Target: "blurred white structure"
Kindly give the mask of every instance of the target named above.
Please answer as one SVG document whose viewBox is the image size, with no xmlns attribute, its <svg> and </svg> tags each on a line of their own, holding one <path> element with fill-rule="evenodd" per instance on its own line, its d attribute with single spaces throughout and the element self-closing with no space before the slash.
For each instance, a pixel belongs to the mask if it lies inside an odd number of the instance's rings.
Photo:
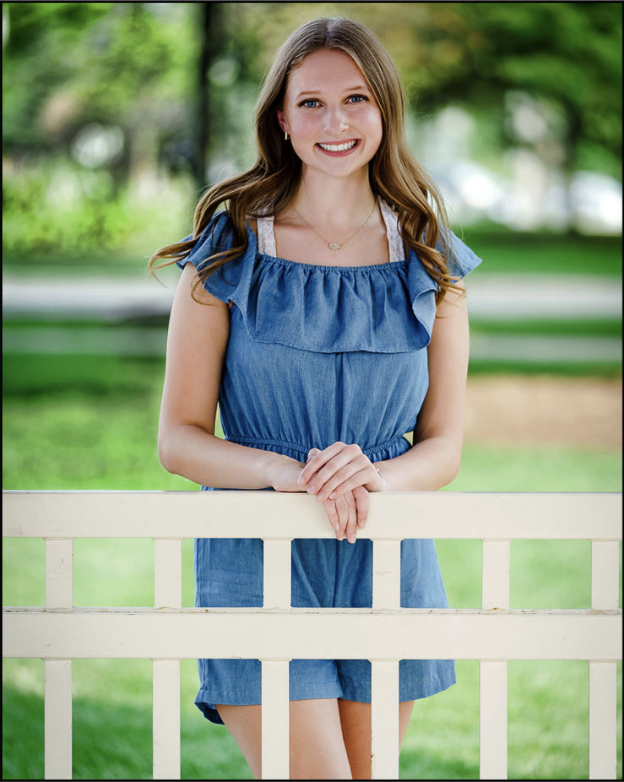
<svg viewBox="0 0 624 782">
<path fill-rule="evenodd" d="M 449 207 L 452 220 L 466 225 L 482 220 L 490 220 L 517 230 L 565 230 L 570 224 L 582 232 L 601 234 L 622 234 L 622 184 L 612 177 L 594 172 L 579 171 L 567 182 L 561 166 L 560 119 L 554 112 L 521 94 L 512 93 L 508 102 L 509 123 L 520 145 L 509 150 L 499 159 L 493 153 L 492 168 L 474 160 L 472 150 L 474 136 L 478 131 L 476 120 L 461 107 L 448 107 L 432 117 L 424 118 L 417 123 L 408 120 L 407 133 L 412 149 L 438 184 Z"/>
</svg>

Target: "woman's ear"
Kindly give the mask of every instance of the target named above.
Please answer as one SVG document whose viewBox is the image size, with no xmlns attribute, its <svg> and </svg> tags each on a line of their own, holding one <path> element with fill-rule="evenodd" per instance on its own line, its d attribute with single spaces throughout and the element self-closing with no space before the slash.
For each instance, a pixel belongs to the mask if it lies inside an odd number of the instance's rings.
<svg viewBox="0 0 624 782">
<path fill-rule="evenodd" d="M 281 110 L 277 110 L 277 117 L 279 126 L 283 132 L 287 132 L 288 128 L 283 112 Z"/>
</svg>

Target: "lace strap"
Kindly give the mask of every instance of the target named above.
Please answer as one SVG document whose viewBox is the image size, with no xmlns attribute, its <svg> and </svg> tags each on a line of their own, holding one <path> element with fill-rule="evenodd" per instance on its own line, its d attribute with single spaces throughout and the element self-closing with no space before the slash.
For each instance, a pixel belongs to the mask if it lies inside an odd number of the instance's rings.
<svg viewBox="0 0 624 782">
<path fill-rule="evenodd" d="M 390 262 L 396 262 L 404 259 L 405 253 L 397 216 L 385 201 L 380 200 L 380 205 L 382 216 L 386 225 L 389 247 Z M 276 257 L 277 253 L 274 230 L 274 216 L 257 217 L 257 241 L 259 253 Z"/>
<path fill-rule="evenodd" d="M 262 254 L 270 255 L 274 257 L 277 255 L 274 231 L 274 220 L 273 216 L 257 217 L 257 237 L 258 251 Z"/>
<path fill-rule="evenodd" d="M 384 200 L 380 199 L 380 207 L 383 219 L 386 225 L 389 247 L 390 262 L 396 262 L 405 259 L 405 251 L 396 213 L 391 208 Z"/>
</svg>

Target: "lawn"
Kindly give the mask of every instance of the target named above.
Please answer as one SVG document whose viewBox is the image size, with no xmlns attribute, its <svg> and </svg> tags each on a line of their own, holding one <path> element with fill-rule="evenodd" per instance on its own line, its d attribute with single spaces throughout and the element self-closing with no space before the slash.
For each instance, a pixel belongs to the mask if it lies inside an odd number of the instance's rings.
<svg viewBox="0 0 624 782">
<path fill-rule="evenodd" d="M 156 431 L 163 360 L 28 355 L 5 357 L 3 481 L 5 489 L 62 489 L 195 490 L 194 484 L 164 471 L 156 456 Z M 74 779 L 151 779 L 151 662 L 143 660 L 79 660 L 73 665 L 74 741 Z M 587 663 L 578 662 L 516 661 L 509 663 L 509 778 L 514 779 L 587 779 Z M 468 442 L 461 471 L 450 491 L 621 491 L 621 457 L 618 450 L 544 447 L 488 447 Z M 457 686 L 416 706 L 401 757 L 401 779 L 475 779 L 479 772 L 478 663 L 459 661 Z M 519 541 L 512 544 L 511 605 L 516 608 L 585 608 L 589 606 L 590 547 L 586 541 Z M 148 540 L 77 540 L 74 547 L 74 600 L 77 605 L 150 605 L 153 601 L 153 544 Z M 43 775 L 43 663 L 39 660 L 7 660 L 3 668 L 3 779 L 41 779 Z M 181 665 L 182 779 L 251 779 L 244 760 L 224 728 L 206 724 L 192 702 L 197 684 L 195 661 L 186 659 Z M 42 540 L 8 540 L 3 547 L 3 604 L 40 606 L 44 601 L 44 550 Z M 479 541 L 439 541 L 438 552 L 452 607 L 474 607 L 480 604 L 480 545 Z M 186 540 L 183 547 L 183 603 L 192 606 L 192 544 Z"/>
<path fill-rule="evenodd" d="M 500 226 L 485 225 L 477 226 L 455 227 L 455 231 L 477 255 L 487 260 L 487 273 L 516 273 L 585 274 L 621 277 L 622 236 L 569 235 L 553 233 L 519 232 L 510 230 Z M 31 254 L 28 258 L 7 251 L 2 261 L 6 270 L 23 272 L 26 268 L 29 274 L 88 273 L 92 271 L 115 274 L 135 274 L 145 272 L 146 259 L 137 255 L 89 254 L 65 252 L 61 253 L 48 252 L 39 256 Z M 181 238 L 187 231 L 183 226 L 178 233 Z M 145 251 L 151 252 L 157 245 Z"/>
</svg>

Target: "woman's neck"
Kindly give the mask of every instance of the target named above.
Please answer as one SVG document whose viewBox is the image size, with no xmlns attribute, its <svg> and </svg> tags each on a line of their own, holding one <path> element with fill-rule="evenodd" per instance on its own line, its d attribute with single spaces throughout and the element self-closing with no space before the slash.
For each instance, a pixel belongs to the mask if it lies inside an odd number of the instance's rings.
<svg viewBox="0 0 624 782">
<path fill-rule="evenodd" d="M 337 228 L 359 224 L 369 215 L 375 201 L 375 197 L 370 186 L 367 171 L 364 176 L 341 179 L 303 174 L 299 187 L 292 204 L 295 210 L 317 229 L 336 227 Z"/>
</svg>

